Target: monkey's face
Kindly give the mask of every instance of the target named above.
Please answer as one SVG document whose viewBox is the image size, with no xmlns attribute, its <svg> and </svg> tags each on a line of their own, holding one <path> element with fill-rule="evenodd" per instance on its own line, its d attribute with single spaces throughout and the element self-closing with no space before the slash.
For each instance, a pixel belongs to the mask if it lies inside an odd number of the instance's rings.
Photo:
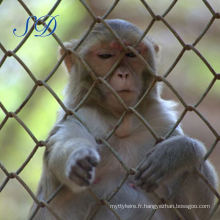
<svg viewBox="0 0 220 220">
<path fill-rule="evenodd" d="M 145 67 L 143 61 L 131 51 L 125 52 L 119 43 L 115 41 L 108 43 L 101 43 L 90 48 L 85 57 L 86 61 L 95 73 L 99 76 L 105 76 L 113 67 L 121 57 L 124 54 L 118 66 L 107 79 L 108 82 L 111 86 L 118 94 L 128 106 L 133 106 L 138 100 L 143 90 L 143 75 Z M 109 88 L 102 84 L 103 85 L 98 85 L 104 97 L 104 102 L 116 110 L 121 110 L 122 106 L 118 100 Z M 136 50 L 143 56 L 145 55 L 146 49 L 144 45 L 142 45 Z"/>
<path fill-rule="evenodd" d="M 141 42 L 136 46 L 137 42 L 142 38 L 143 32 L 133 24 L 119 19 L 115 20 L 105 20 L 123 42 L 124 46 L 130 46 L 135 47 L 137 53 L 130 52 L 129 48 L 123 48 L 106 26 L 102 22 L 96 24 L 94 28 L 83 42 L 79 40 L 73 40 L 64 44 L 69 53 L 61 47 L 60 52 L 61 55 L 65 55 L 64 62 L 68 72 L 70 73 L 70 78 L 68 86 L 68 97 L 70 101 L 74 99 L 74 104 L 78 104 L 93 84 L 96 79 L 95 75 L 105 79 L 97 82 L 94 89 L 92 86 L 92 93 L 89 93 L 88 102 L 96 104 L 106 108 L 115 113 L 115 112 L 120 113 L 124 111 L 124 107 L 118 98 L 118 96 L 124 101 L 127 106 L 134 106 L 152 82 L 154 77 L 151 71 L 155 72 L 158 58 L 159 47 L 147 38 L 143 38 Z M 152 98 L 157 92 L 157 87 L 155 86 L 151 91 L 147 98 Z M 86 67 L 87 64 L 91 68 L 93 73 L 89 73 Z M 116 98 L 115 91 L 118 95 Z M 142 57 L 138 56 L 138 52 Z M 106 79 L 109 84 L 106 84 Z M 81 61 L 86 61 L 85 63 Z"/>
</svg>

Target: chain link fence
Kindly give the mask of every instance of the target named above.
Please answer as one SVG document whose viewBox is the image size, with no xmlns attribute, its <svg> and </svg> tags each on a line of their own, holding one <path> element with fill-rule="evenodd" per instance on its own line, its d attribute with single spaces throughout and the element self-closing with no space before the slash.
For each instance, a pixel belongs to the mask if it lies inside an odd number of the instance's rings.
<svg viewBox="0 0 220 220">
<path fill-rule="evenodd" d="M 140 0 L 142 7 L 151 15 L 151 20 L 149 24 L 145 29 L 143 36 L 139 39 L 139 43 L 147 35 L 156 22 L 161 22 L 177 40 L 180 44 L 182 48 L 177 57 L 168 70 L 161 75 L 156 75 L 150 87 L 144 94 L 140 101 L 133 107 L 128 107 L 108 83 L 106 77 L 114 71 L 114 67 L 105 77 L 97 77 L 96 74 L 90 71 L 94 80 L 94 85 L 99 81 L 109 88 L 118 100 L 124 107 L 124 113 L 111 131 L 107 134 L 105 138 L 101 138 L 99 142 L 103 143 L 117 159 L 126 172 L 126 174 L 115 190 L 111 194 L 104 198 L 99 197 L 90 189 L 91 196 L 97 201 L 97 205 L 89 219 L 93 219 L 101 206 L 106 206 L 114 214 L 116 218 L 122 220 L 115 210 L 110 207 L 110 201 L 118 192 L 127 179 L 129 175 L 133 175 L 135 171 L 132 167 L 127 167 L 115 149 L 110 145 L 108 141 L 122 121 L 128 111 L 133 113 L 145 126 L 155 139 L 155 144 L 166 138 L 170 137 L 175 128 L 181 123 L 187 112 L 192 111 L 206 124 L 215 138 L 214 142 L 203 159 L 206 160 L 213 152 L 220 140 L 220 134 L 197 108 L 207 96 L 209 92 L 218 80 L 220 80 L 220 73 L 217 73 L 214 69 L 196 47 L 196 46 L 206 34 L 209 29 L 216 20 L 220 18 L 220 12 L 216 11 L 207 0 L 201 0 L 201 4 L 205 5 L 212 16 L 209 22 L 201 33 L 192 44 L 186 44 L 174 28 L 167 22 L 166 17 L 172 10 L 177 2 L 177 0 L 171 1 L 169 7 L 165 9 L 163 15 L 156 15 L 146 0 Z M 26 191 L 37 205 L 37 207 L 30 219 L 34 219 L 35 214 L 43 207 L 46 207 L 56 219 L 61 219 L 56 211 L 50 205 L 50 203 L 64 186 L 60 186 L 46 201 L 42 201 L 37 198 L 35 194 L 20 176 L 21 173 L 32 159 L 40 147 L 46 147 L 47 143 L 46 140 L 39 140 L 32 131 L 18 115 L 30 100 L 36 91 L 38 87 L 43 87 L 51 94 L 51 98 L 54 98 L 67 115 L 71 115 L 80 120 L 77 115 L 77 111 L 84 103 L 87 98 L 91 93 L 93 88 L 90 89 L 86 95 L 74 109 L 68 109 L 53 89 L 48 83 L 54 75 L 68 53 L 62 42 L 55 32 L 52 35 L 58 45 L 66 51 L 54 66 L 54 67 L 44 80 L 39 80 L 18 55 L 17 53 L 22 47 L 33 33 L 35 27 L 34 23 L 14 50 L 7 50 L 4 45 L 0 42 L 0 50 L 4 53 L 0 61 L 0 67 L 2 67 L 7 59 L 11 57 L 19 63 L 34 83 L 34 85 L 32 89 L 17 109 L 12 112 L 8 111 L 4 104 L 0 101 L 0 109 L 4 112 L 4 117 L 0 122 L 0 132 L 10 118 L 13 118 L 25 131 L 35 143 L 33 149 L 21 166 L 14 172 L 10 172 L 4 164 L 0 161 L 0 168 L 4 174 L 5 178 L 0 181 L 0 192 L 3 192 L 10 180 L 15 179 Z M 151 126 L 136 110 L 141 101 L 146 97 L 157 82 L 163 82 L 172 92 L 184 107 L 184 111 L 180 115 L 173 128 L 165 137 L 160 137 Z M 204 64 L 208 68 L 209 72 L 212 76 L 212 80 L 204 92 L 194 105 L 189 105 L 170 82 L 166 79 L 181 59 L 187 50 L 191 50 Z M 119 5 L 120 0 L 115 0 L 111 7 L 102 17 L 98 17 L 84 1 L 80 0 L 81 4 L 84 6 L 91 18 L 92 22 L 76 47 L 79 47 L 87 37 L 96 23 L 102 23 L 124 47 L 123 43 L 105 21 L 115 8 Z M 216 197 L 216 204 L 210 215 L 210 220 L 219 207 L 220 201 L 220 194 L 210 185 L 208 180 L 200 173 L 198 172 L 199 177 L 205 182 Z M 53 14 L 59 5 L 62 4 L 61 0 L 58 0 L 47 14 L 49 15 L 43 19 L 37 24 L 46 27 L 49 16 Z M 29 8 L 27 3 L 21 0 L 18 1 L 28 15 L 35 23 L 34 15 Z M 177 209 L 172 209 L 179 217 L 179 219 L 185 219 Z M 158 195 L 154 193 L 157 198 L 163 203 L 169 204 L 169 201 L 166 201 Z M 78 56 L 77 52 L 75 52 L 76 56 L 80 59 L 82 64 L 89 68 L 85 61 Z M 139 55 L 133 47 L 129 47 L 138 57 Z M 155 75 L 146 62 L 145 63 L 147 68 Z M 153 210 L 150 219 L 152 218 L 156 210 Z M 52 31 L 49 27 L 48 32 Z"/>
</svg>

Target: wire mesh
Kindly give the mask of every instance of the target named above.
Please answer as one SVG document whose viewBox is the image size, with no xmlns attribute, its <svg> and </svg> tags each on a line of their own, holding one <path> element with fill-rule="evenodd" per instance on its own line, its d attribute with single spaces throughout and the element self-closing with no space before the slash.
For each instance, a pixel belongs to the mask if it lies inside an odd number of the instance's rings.
<svg viewBox="0 0 220 220">
<path fill-rule="evenodd" d="M 144 59 L 140 56 L 134 47 L 126 46 L 114 30 L 107 24 L 105 20 L 117 6 L 120 0 L 115 0 L 111 7 L 102 17 L 98 17 L 83 0 L 79 0 L 91 17 L 92 23 L 85 34 L 80 40 L 74 50 L 74 54 L 78 57 L 82 65 L 88 69 L 91 76 L 94 81 L 93 85 L 89 90 L 86 95 L 74 109 L 69 109 L 62 101 L 49 85 L 48 82 L 54 75 L 66 56 L 69 52 L 60 39 L 54 32 L 52 35 L 58 45 L 66 51 L 54 66 L 53 69 L 44 80 L 38 80 L 29 68 L 17 54 L 27 40 L 31 35 L 34 29 L 34 24 L 30 29 L 26 35 L 16 47 L 13 51 L 8 51 L 0 41 L 0 48 L 3 53 L 3 57 L 0 61 L 0 68 L 9 57 L 13 57 L 21 66 L 33 81 L 34 85 L 32 89 L 17 109 L 13 112 L 9 112 L 5 106 L 0 101 L 0 107 L 4 114 L 4 118 L 0 123 L 0 130 L 4 127 L 7 121 L 12 117 L 21 126 L 35 143 L 32 151 L 20 167 L 15 172 L 10 173 L 7 168 L 0 161 L 0 169 L 5 173 L 5 178 L 0 187 L 0 193 L 4 190 L 10 179 L 15 179 L 28 193 L 37 205 L 30 219 L 34 219 L 34 217 L 42 207 L 46 207 L 56 219 L 62 219 L 50 205 L 50 203 L 62 189 L 62 185 L 45 201 L 38 199 L 27 184 L 23 181 L 19 174 L 24 170 L 26 166 L 32 159 L 40 147 L 46 147 L 47 141 L 38 140 L 29 128 L 18 115 L 29 101 L 36 91 L 37 87 L 44 87 L 51 95 L 65 112 L 66 116 L 71 115 L 75 117 L 83 124 L 82 120 L 77 116 L 77 112 L 81 107 L 90 95 L 97 82 L 101 82 L 108 87 L 124 108 L 124 112 L 114 127 L 105 137 L 98 140 L 97 141 L 107 147 L 124 169 L 126 173 L 119 184 L 111 194 L 103 198 L 98 197 L 90 188 L 89 192 L 97 203 L 95 208 L 87 219 L 93 219 L 101 206 L 106 206 L 114 214 L 117 219 L 123 220 L 114 209 L 110 205 L 110 201 L 118 192 L 129 176 L 134 174 L 136 169 L 127 166 L 124 162 L 119 153 L 112 147 L 108 141 L 121 123 L 127 112 L 131 112 L 140 120 L 153 136 L 156 144 L 171 136 L 175 129 L 181 122 L 187 112 L 192 111 L 206 124 L 216 139 L 204 158 L 205 161 L 214 150 L 220 139 L 220 135 L 211 124 L 200 112 L 197 108 L 207 95 L 211 89 L 220 78 L 220 73 L 216 72 L 206 59 L 195 46 L 200 42 L 216 19 L 220 19 L 220 13 L 216 11 L 206 0 L 201 1 L 208 9 L 212 16 L 209 22 L 201 33 L 192 44 L 186 44 L 174 28 L 166 21 L 166 17 L 175 6 L 177 0 L 172 1 L 169 7 L 165 9 L 163 15 L 156 15 L 145 0 L 139 0 L 151 16 L 151 21 L 144 31 L 142 36 L 136 44 L 139 44 L 156 22 L 162 22 L 166 27 L 175 37 L 182 47 L 181 51 L 166 73 L 161 76 L 157 75 Z M 146 67 L 151 74 L 155 76 L 150 88 L 144 94 L 140 101 L 133 107 L 128 107 L 117 93 L 111 86 L 106 79 L 116 69 L 117 63 L 104 77 L 100 77 L 94 72 L 90 68 L 86 62 L 77 54 L 76 50 L 86 39 L 96 23 L 102 23 L 112 34 L 122 46 L 125 50 L 129 49 L 142 59 Z M 176 122 L 172 130 L 165 137 L 159 137 L 151 126 L 136 109 L 142 100 L 146 97 L 157 82 L 163 82 L 172 92 L 184 107 L 184 110 Z M 191 50 L 206 65 L 213 77 L 212 81 L 201 96 L 195 105 L 188 105 L 184 99 L 167 79 L 172 70 L 173 70 L 184 54 L 187 50 Z M 220 199 L 220 194 L 214 189 L 206 178 L 202 174 L 198 172 L 198 176 L 204 181 L 216 197 L 217 201 L 216 205 L 211 214 L 210 219 L 219 207 Z M 28 15 L 34 17 L 26 2 L 18 0 Z M 61 0 L 58 0 L 47 14 L 51 15 L 61 3 Z M 176 208 L 174 211 L 180 219 L 185 219 Z M 40 22 L 40 25 L 46 26 L 47 17 Z M 165 200 L 155 193 L 155 195 L 163 204 Z M 151 215 L 148 219 L 152 218 L 156 210 L 153 210 Z M 168 205 L 170 201 L 165 201 Z M 49 33 L 52 30 L 48 29 Z"/>
</svg>

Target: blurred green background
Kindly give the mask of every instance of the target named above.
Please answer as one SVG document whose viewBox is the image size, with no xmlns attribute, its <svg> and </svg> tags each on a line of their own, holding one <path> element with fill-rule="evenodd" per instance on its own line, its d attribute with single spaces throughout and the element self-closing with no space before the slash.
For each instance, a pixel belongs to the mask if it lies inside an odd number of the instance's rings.
<svg viewBox="0 0 220 220">
<path fill-rule="evenodd" d="M 195 104 L 205 91 L 213 79 L 213 76 L 204 63 L 191 51 L 187 51 L 167 78 L 188 104 Z M 201 0 L 185 0 L 178 2 L 165 19 L 177 32 L 186 43 L 192 44 L 202 32 L 212 17 L 210 12 Z M 38 87 L 34 94 L 18 115 L 38 140 L 45 140 L 56 119 L 56 112 L 60 107 L 58 103 L 44 87 Z M 14 118 L 8 119 L 0 131 L 0 161 L 9 172 L 15 172 L 24 162 L 35 146 L 34 142 L 18 122 Z M 8 57 L 0 69 L 0 101 L 9 112 L 14 112 L 22 103 L 34 86 L 33 82 L 21 65 L 12 57 Z M 35 30 L 25 43 L 16 54 L 28 67 L 37 79 L 44 80 L 56 65 L 58 54 L 57 50 L 58 45 L 52 36 L 46 37 L 35 37 Z M 52 15 L 56 16 L 57 24 L 56 34 L 63 42 L 80 36 L 88 27 L 92 23 L 92 19 L 82 4 L 77 0 L 63 0 Z M 0 43 L 8 50 L 13 50 L 23 38 L 14 36 L 13 29 L 17 29 L 16 34 L 20 35 L 24 33 L 26 22 L 28 15 L 18 1 L 12 0 L 4 0 L 0 5 Z M 11 179 L 0 193 L 0 220 L 24 220 L 32 203 L 31 197 L 16 179 Z M 149 36 L 162 46 L 161 60 L 159 70 L 159 74 L 165 74 L 182 49 L 181 45 L 162 22 L 156 22 L 150 31 Z M 196 47 L 207 60 L 215 71 L 220 73 L 220 20 L 215 20 L 211 27 Z M 130 21 L 145 29 L 152 19 L 140 1 L 122 0 L 108 18 L 122 18 Z M 220 119 L 219 115 L 220 109 L 220 84 L 218 80 L 198 108 L 201 113 L 210 123 L 216 131 L 220 134 Z M 209 149 L 216 139 L 208 127 L 191 111 L 182 120 L 183 127 L 187 134 L 203 141 Z M 35 193 L 41 173 L 42 165 L 42 157 L 44 148 L 39 148 L 29 163 L 19 175 L 30 188 Z M 24 2 L 35 16 L 40 17 L 46 15 L 56 1 L 52 0 L 45 1 L 41 0 L 36 1 L 26 0 Z M 61 66 L 47 83 L 55 92 L 63 100 L 63 89 L 67 80 L 67 75 Z M 102 16 L 114 1 L 91 0 L 86 2 L 96 14 Z M 156 14 L 162 14 L 172 1 L 166 0 L 151 1 L 147 1 Z M 210 158 L 219 173 L 220 165 L 218 161 L 220 144 L 218 143 Z M 171 98 L 179 101 L 165 85 L 164 92 L 164 98 Z M 219 0 L 209 1 L 215 11 L 220 13 L 220 4 Z M 0 187 L 6 177 L 0 168 Z M 5 117 L 4 113 L 0 108 L 0 125 Z M 5 54 L 0 49 L 0 62 Z M 178 108 L 180 112 L 184 110 L 180 103 Z"/>
</svg>

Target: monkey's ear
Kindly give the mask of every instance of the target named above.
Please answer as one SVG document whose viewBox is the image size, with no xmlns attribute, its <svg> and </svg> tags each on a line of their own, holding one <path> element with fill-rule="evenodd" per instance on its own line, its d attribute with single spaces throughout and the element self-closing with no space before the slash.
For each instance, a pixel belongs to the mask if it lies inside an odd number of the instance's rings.
<svg viewBox="0 0 220 220">
<path fill-rule="evenodd" d="M 146 37 L 144 40 L 145 43 L 150 50 L 149 51 L 151 52 L 154 59 L 154 67 L 157 72 L 158 64 L 160 63 L 161 57 L 161 46 L 156 43 L 150 38 Z"/>
<path fill-rule="evenodd" d="M 159 54 L 161 50 L 161 47 L 157 44 L 153 42 L 153 47 L 156 54 Z"/>
<path fill-rule="evenodd" d="M 78 41 L 79 40 L 73 40 L 70 42 L 64 42 L 64 44 L 65 48 L 70 52 L 65 56 L 64 61 L 65 66 L 68 72 L 69 73 L 70 73 L 72 68 L 74 65 L 77 58 L 72 51 L 73 51 L 74 47 L 77 45 Z M 63 48 L 59 47 L 59 55 L 61 56 L 66 52 Z"/>
<path fill-rule="evenodd" d="M 152 46 L 153 51 L 157 58 L 158 56 L 159 58 L 161 51 L 161 46 L 156 43 L 150 38 L 146 37 L 145 40 L 145 42 L 148 46 L 150 42 L 151 47 L 150 45 L 151 48 Z"/>
<path fill-rule="evenodd" d="M 150 40 L 151 42 L 155 57 L 156 61 L 155 59 L 156 63 L 157 65 L 159 61 L 160 61 L 161 55 L 161 46 L 154 42 L 155 41 Z"/>
</svg>

